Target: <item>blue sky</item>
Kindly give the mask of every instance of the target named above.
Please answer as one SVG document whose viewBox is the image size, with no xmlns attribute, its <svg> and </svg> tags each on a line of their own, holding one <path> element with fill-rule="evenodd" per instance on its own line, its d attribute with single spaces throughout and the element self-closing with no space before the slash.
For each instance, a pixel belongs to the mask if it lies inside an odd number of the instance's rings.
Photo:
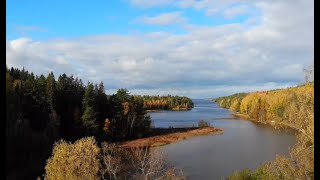
<svg viewBox="0 0 320 180">
<path fill-rule="evenodd" d="M 277 1 L 261 0 L 219 0 L 215 1 L 203 0 L 132 0 L 104 1 L 100 0 L 92 1 L 49 1 L 31 0 L 27 1 L 11 0 L 6 2 L 7 10 L 6 21 L 7 65 L 20 68 L 24 67 L 38 74 L 48 74 L 51 70 L 57 75 L 61 73 L 73 74 L 87 81 L 99 82 L 103 81 L 108 93 L 113 93 L 119 88 L 128 88 L 132 93 L 141 94 L 173 94 L 184 95 L 196 98 L 214 97 L 242 91 L 252 91 L 285 87 L 295 85 L 303 82 L 303 74 L 302 69 L 313 63 L 314 45 L 313 19 L 314 5 L 312 0 Z"/>
<path fill-rule="evenodd" d="M 32 0 L 28 1 L 15 0 L 11 0 L 7 2 L 7 39 L 19 38 L 22 34 L 38 40 L 52 38 L 65 38 L 105 34 L 109 33 L 118 34 L 125 34 L 137 32 L 146 33 L 146 32 L 163 31 L 177 33 L 185 33 L 185 29 L 178 24 L 172 24 L 164 26 L 155 25 L 150 25 L 139 22 L 137 18 L 143 16 L 156 16 L 163 13 L 170 12 L 180 12 L 188 23 L 195 25 L 213 26 L 217 25 L 233 23 L 240 23 L 245 21 L 253 15 L 244 14 L 230 18 L 226 18 L 220 14 L 211 16 L 207 16 L 202 11 L 190 8 L 185 9 L 177 6 L 163 6 L 150 8 L 138 7 L 127 1 L 123 0 L 112 1 L 98 0 L 93 2 L 83 1 L 74 1 L 70 0 L 66 1 L 61 0 L 51 1 Z M 249 7 L 256 15 L 260 12 L 253 7 Z M 238 5 L 233 3 L 230 7 Z"/>
</svg>

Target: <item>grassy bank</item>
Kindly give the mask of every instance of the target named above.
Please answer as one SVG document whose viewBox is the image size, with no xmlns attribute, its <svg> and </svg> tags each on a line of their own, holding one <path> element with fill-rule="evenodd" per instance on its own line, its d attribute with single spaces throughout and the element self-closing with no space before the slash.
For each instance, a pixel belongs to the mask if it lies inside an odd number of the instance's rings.
<svg viewBox="0 0 320 180">
<path fill-rule="evenodd" d="M 247 119 L 272 125 L 276 127 L 289 127 L 298 130 L 297 139 L 297 143 L 294 147 L 290 149 L 290 157 L 277 156 L 275 160 L 267 163 L 258 168 L 256 171 L 245 170 L 236 172 L 229 177 L 229 179 L 314 179 L 314 84 L 312 83 L 302 85 L 283 89 L 268 91 L 249 93 L 243 93 L 217 98 L 215 100 L 220 106 L 234 111 L 236 116 L 240 116 Z"/>
<path fill-rule="evenodd" d="M 161 129 L 157 129 L 153 130 L 153 132 L 150 136 L 150 137 L 138 139 L 130 141 L 125 142 L 120 144 L 119 147 L 124 148 L 143 147 L 148 146 L 153 147 L 160 146 L 172 143 L 189 138 L 196 136 L 212 134 L 213 133 L 222 132 L 222 129 L 211 127 L 207 127 L 203 128 L 175 128 Z"/>
</svg>

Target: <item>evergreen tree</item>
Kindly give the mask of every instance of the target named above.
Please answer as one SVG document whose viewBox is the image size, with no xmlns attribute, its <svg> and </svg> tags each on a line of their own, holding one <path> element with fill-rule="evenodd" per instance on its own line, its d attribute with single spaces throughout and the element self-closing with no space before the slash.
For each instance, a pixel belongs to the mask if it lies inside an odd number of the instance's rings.
<svg viewBox="0 0 320 180">
<path fill-rule="evenodd" d="M 49 73 L 49 74 L 47 78 L 46 91 L 46 95 L 49 106 L 51 110 L 51 111 L 55 110 L 56 102 L 56 83 L 53 72 Z"/>
<path fill-rule="evenodd" d="M 84 112 L 81 119 L 82 119 L 82 124 L 88 136 L 96 133 L 98 129 L 98 125 L 96 115 L 96 113 L 94 109 L 94 104 L 95 98 L 94 87 L 92 83 L 88 83 L 83 99 L 83 108 Z"/>
</svg>

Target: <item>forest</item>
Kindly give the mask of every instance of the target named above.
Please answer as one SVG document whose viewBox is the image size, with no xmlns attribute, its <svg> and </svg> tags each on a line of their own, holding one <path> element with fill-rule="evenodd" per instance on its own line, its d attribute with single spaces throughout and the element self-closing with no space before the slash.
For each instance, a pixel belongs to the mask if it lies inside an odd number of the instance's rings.
<svg viewBox="0 0 320 180">
<path fill-rule="evenodd" d="M 192 107 L 193 109 L 193 103 L 191 99 L 187 97 L 183 96 L 184 97 L 177 96 L 173 96 L 169 95 L 165 96 L 153 96 L 146 95 L 142 96 L 136 96 L 134 97 L 142 98 L 144 102 L 144 108 L 147 110 L 190 110 Z"/>
<path fill-rule="evenodd" d="M 67 141 L 73 142 L 81 138 L 92 136 L 99 142 L 107 141 L 114 142 L 143 137 L 150 131 L 152 124 L 150 116 L 147 114 L 146 109 L 167 109 L 191 107 L 193 103 L 189 98 L 174 96 L 133 96 L 125 89 L 119 89 L 116 94 L 110 95 L 106 95 L 103 83 L 95 84 L 89 82 L 85 85 L 79 78 L 63 74 L 58 76 L 57 81 L 52 71 L 46 77 L 42 74 L 39 76 L 25 70 L 26 69 L 10 68 L 6 68 L 6 153 L 7 174 L 15 174 L 15 171 L 20 171 L 21 177 L 28 175 L 32 177 L 44 173 L 37 167 L 44 167 L 46 160 L 51 154 L 54 143 L 60 139 Z"/>
<path fill-rule="evenodd" d="M 259 168 L 254 172 L 248 169 L 235 173 L 228 178 L 231 179 L 313 179 L 314 175 L 314 82 L 305 82 L 307 83 L 297 86 L 284 89 L 249 93 L 241 93 L 223 97 L 217 98 L 214 100 L 222 107 L 227 108 L 235 112 L 246 116 L 250 119 L 260 122 L 271 124 L 278 127 L 288 127 L 297 130 L 297 143 L 290 151 L 290 157 L 277 156 L 276 160 L 265 164 Z"/>
</svg>

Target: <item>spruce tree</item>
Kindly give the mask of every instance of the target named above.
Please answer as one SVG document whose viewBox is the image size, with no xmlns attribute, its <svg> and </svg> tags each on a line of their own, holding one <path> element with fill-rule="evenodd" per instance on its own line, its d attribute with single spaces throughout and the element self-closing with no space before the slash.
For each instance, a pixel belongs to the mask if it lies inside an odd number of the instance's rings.
<svg viewBox="0 0 320 180">
<path fill-rule="evenodd" d="M 56 83 L 53 72 L 49 73 L 49 74 L 47 78 L 46 93 L 48 103 L 51 110 L 51 111 L 55 110 L 55 106 L 56 104 L 55 100 L 56 96 Z"/>
<path fill-rule="evenodd" d="M 95 134 L 96 131 L 97 133 L 98 125 L 96 115 L 96 113 L 93 106 L 94 106 L 95 95 L 94 91 L 94 87 L 92 83 L 88 83 L 83 99 L 83 108 L 84 112 L 81 119 L 82 121 L 83 128 L 84 128 L 87 134 L 87 135 L 91 135 Z"/>
</svg>

